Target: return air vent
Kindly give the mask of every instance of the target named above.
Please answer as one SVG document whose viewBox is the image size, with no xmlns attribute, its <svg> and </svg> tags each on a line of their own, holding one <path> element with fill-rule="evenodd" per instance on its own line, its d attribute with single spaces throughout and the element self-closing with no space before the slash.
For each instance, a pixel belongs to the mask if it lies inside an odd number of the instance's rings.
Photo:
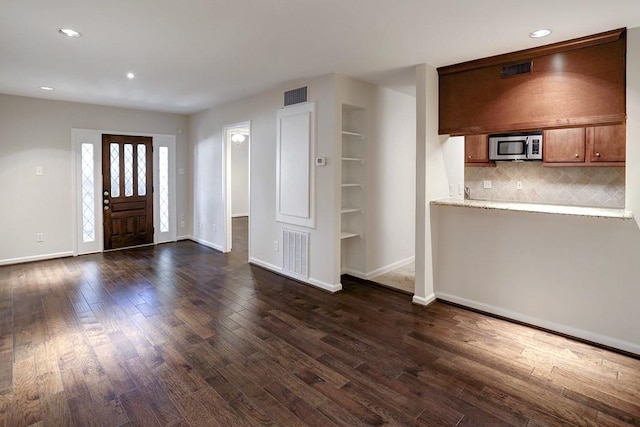
<svg viewBox="0 0 640 427">
<path fill-rule="evenodd" d="M 308 240 L 309 234 L 305 232 L 300 232 L 288 229 L 283 229 L 283 271 L 291 273 L 296 276 L 306 279 L 308 278 Z"/>
<path fill-rule="evenodd" d="M 532 70 L 533 61 L 527 61 L 527 62 L 516 64 L 504 66 L 502 67 L 501 76 L 502 78 L 506 78 L 524 74 L 530 74 Z"/>
<path fill-rule="evenodd" d="M 308 100 L 308 86 L 304 86 L 299 88 L 289 90 L 284 92 L 284 106 L 287 106 L 307 102 Z"/>
</svg>

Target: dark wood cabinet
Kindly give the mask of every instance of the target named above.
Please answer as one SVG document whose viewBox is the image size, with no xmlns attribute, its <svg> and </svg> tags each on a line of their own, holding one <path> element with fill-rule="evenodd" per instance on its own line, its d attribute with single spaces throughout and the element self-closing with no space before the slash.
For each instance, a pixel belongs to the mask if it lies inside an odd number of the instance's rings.
<svg viewBox="0 0 640 427">
<path fill-rule="evenodd" d="M 594 126 L 587 128 L 587 144 L 589 147 L 589 161 L 594 163 L 609 162 L 625 162 L 626 154 L 626 126 L 623 124 L 600 126 Z"/>
<path fill-rule="evenodd" d="M 585 128 L 569 128 L 567 129 L 552 129 L 543 131 L 543 161 L 546 163 L 585 163 L 586 145 Z"/>
<path fill-rule="evenodd" d="M 626 119 L 625 82 L 626 62 L 626 29 L 621 29 L 587 37 L 445 67 L 438 68 L 439 80 L 439 134 L 461 135 L 509 132 L 540 129 L 574 127 L 622 122 Z"/>
<path fill-rule="evenodd" d="M 625 166 L 626 128 L 625 124 L 610 125 L 592 126 L 574 128 L 545 130 L 543 136 L 543 159 L 545 166 Z"/>
<path fill-rule="evenodd" d="M 485 133 L 484 135 L 469 135 L 465 136 L 465 162 L 470 163 L 485 162 L 489 162 L 488 151 L 488 137 Z"/>
<path fill-rule="evenodd" d="M 489 161 L 488 141 L 488 134 L 482 134 L 480 135 L 465 135 L 465 166 L 472 166 L 482 167 L 486 166 L 495 166 L 495 163 Z"/>
</svg>

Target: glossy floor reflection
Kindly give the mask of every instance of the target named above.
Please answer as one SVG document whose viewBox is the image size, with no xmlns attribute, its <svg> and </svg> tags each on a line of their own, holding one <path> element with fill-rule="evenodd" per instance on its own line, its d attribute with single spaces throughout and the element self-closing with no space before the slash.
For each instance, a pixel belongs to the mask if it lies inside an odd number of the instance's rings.
<svg viewBox="0 0 640 427">
<path fill-rule="evenodd" d="M 638 425 L 640 421 L 640 361 L 591 346 L 440 303 L 426 307 L 413 306 L 405 294 L 345 279 L 343 292 L 334 295 L 246 264 L 246 242 L 234 241 L 234 250 L 227 255 L 187 241 L 164 245 L 0 268 L 0 426 L 101 426 L 156 425 L 169 426 L 316 425 L 492 425 Z"/>
</svg>

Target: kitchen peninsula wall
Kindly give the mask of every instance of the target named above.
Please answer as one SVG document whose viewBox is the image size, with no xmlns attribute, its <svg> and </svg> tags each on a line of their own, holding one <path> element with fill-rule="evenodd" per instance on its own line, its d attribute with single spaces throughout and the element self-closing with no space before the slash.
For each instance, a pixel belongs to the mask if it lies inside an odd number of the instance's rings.
<svg viewBox="0 0 640 427">
<path fill-rule="evenodd" d="M 623 209 L 625 205 L 625 167 L 604 167 L 594 168 L 582 167 L 560 168 L 544 167 L 541 162 L 498 162 L 496 167 L 490 168 L 465 167 L 465 186 L 470 188 L 471 199 L 496 201 L 553 204 Z M 483 185 L 485 180 L 491 180 L 491 189 L 485 189 Z M 517 181 L 522 182 L 522 189 L 516 189 Z"/>
</svg>

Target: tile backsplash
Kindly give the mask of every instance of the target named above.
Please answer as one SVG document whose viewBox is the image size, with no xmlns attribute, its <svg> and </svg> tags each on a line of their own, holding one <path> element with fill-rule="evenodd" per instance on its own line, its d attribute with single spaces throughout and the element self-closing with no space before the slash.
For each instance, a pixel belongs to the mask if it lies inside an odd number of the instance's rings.
<svg viewBox="0 0 640 427">
<path fill-rule="evenodd" d="M 624 208 L 625 200 L 625 167 L 544 167 L 541 162 L 498 162 L 496 167 L 465 167 L 465 186 L 470 188 L 471 199 L 498 201 L 522 202 L 612 208 Z M 483 182 L 490 179 L 492 188 L 488 189 L 483 188 Z M 517 181 L 522 182 L 522 189 L 517 189 Z"/>
</svg>

